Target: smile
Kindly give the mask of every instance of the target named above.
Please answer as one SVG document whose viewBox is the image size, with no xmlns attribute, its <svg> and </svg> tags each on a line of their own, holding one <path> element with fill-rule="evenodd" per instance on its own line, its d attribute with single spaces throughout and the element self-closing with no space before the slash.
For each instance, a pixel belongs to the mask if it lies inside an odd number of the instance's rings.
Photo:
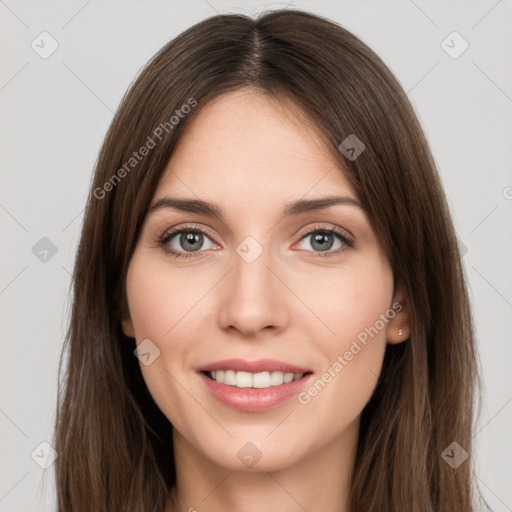
<svg viewBox="0 0 512 512">
<path fill-rule="evenodd" d="M 218 403 L 231 409 L 235 409 L 240 411 L 256 413 L 274 409 L 290 400 L 306 388 L 312 380 L 314 374 L 311 372 L 294 374 L 290 372 L 285 373 L 280 371 L 251 373 L 242 371 L 216 370 L 214 371 L 201 371 L 197 373 L 204 385 L 209 395 L 213 397 Z M 234 384 L 225 383 L 226 379 Z M 215 371 L 215 380 L 212 376 Z M 220 379 L 224 380 L 221 384 Z"/>
<path fill-rule="evenodd" d="M 304 373 L 297 373 L 277 371 L 265 371 L 256 373 L 252 373 L 244 371 L 222 370 L 212 371 L 204 372 L 208 377 L 218 383 L 241 388 L 252 388 L 263 389 L 281 385 L 287 383 L 301 379 Z"/>
</svg>

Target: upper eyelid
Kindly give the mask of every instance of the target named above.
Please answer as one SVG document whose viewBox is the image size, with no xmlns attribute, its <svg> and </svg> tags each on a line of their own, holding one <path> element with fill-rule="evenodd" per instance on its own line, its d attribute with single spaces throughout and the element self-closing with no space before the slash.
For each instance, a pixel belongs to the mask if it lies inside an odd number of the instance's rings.
<svg viewBox="0 0 512 512">
<path fill-rule="evenodd" d="M 184 226 L 179 225 L 176 227 L 171 228 L 165 231 L 161 238 L 164 238 L 169 236 L 173 237 L 181 232 L 186 231 L 184 232 L 191 231 L 199 231 L 205 234 L 211 238 L 216 238 L 211 234 L 209 229 L 202 226 L 198 226 L 194 224 L 189 225 L 182 225 Z"/>
<path fill-rule="evenodd" d="M 314 225 L 305 229 L 300 231 L 302 237 L 310 234 L 313 232 L 325 230 L 328 231 L 334 231 L 338 233 L 339 231 L 346 232 L 346 238 L 353 238 L 353 236 L 347 229 L 331 224 L 331 226 L 322 225 L 322 223 L 315 223 Z"/>
</svg>

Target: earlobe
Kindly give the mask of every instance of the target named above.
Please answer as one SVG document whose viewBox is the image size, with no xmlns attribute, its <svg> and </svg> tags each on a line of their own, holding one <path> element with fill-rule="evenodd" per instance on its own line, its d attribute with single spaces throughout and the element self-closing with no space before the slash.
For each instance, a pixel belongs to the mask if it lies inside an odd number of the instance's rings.
<svg viewBox="0 0 512 512">
<path fill-rule="evenodd" d="M 135 338 L 133 327 L 133 325 L 130 318 L 126 318 L 121 321 L 122 329 L 125 335 L 130 338 Z"/>
<path fill-rule="evenodd" d="M 401 287 L 397 285 L 390 310 L 394 312 L 387 326 L 387 342 L 390 344 L 397 344 L 407 340 L 410 336 L 411 330 L 409 309 Z"/>
<path fill-rule="evenodd" d="M 122 329 L 125 335 L 130 338 L 135 338 L 135 335 L 133 325 L 127 304 L 126 300 L 122 300 L 122 303 L 120 309 L 121 323 Z"/>
</svg>

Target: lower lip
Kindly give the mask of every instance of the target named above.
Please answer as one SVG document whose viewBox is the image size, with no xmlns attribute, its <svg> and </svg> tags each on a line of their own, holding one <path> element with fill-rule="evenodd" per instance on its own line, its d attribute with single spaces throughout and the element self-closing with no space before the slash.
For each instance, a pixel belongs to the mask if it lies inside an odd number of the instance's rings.
<svg viewBox="0 0 512 512">
<path fill-rule="evenodd" d="M 218 383 L 200 371 L 199 375 L 213 396 L 223 404 L 235 409 L 248 412 L 258 412 L 268 410 L 276 407 L 301 391 L 314 374 L 308 374 L 295 381 L 276 386 L 272 386 L 268 388 L 241 388 L 234 386 Z"/>
</svg>

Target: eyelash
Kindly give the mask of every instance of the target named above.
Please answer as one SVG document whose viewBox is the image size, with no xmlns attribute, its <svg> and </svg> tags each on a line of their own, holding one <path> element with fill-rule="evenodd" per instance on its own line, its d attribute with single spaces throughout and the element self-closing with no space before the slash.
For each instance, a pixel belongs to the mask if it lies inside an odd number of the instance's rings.
<svg viewBox="0 0 512 512">
<path fill-rule="evenodd" d="M 324 258 L 339 254 L 343 252 L 349 248 L 353 248 L 355 245 L 354 241 L 348 237 L 340 230 L 336 228 L 327 228 L 320 226 L 315 226 L 302 234 L 299 241 L 301 241 L 308 236 L 317 232 L 330 235 L 336 235 L 344 246 L 334 251 L 326 251 L 325 253 L 308 251 L 308 257 L 318 258 Z M 159 247 L 167 254 L 176 259 L 189 259 L 195 257 L 196 254 L 205 251 L 200 251 L 189 253 L 185 253 L 177 251 L 168 248 L 167 243 L 179 234 L 186 233 L 195 233 L 204 235 L 210 238 L 212 238 L 208 233 L 194 226 L 184 226 L 167 232 L 157 240 Z"/>
</svg>

